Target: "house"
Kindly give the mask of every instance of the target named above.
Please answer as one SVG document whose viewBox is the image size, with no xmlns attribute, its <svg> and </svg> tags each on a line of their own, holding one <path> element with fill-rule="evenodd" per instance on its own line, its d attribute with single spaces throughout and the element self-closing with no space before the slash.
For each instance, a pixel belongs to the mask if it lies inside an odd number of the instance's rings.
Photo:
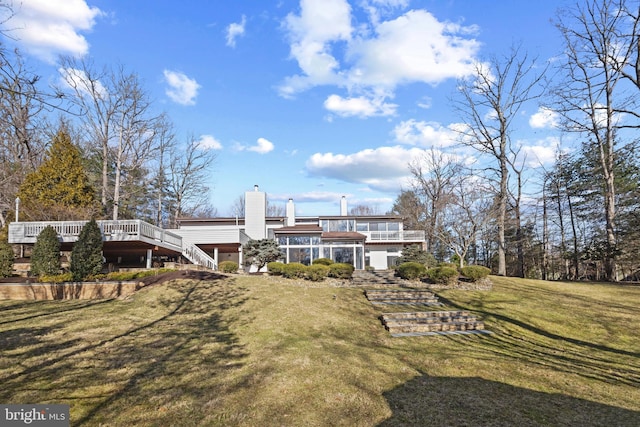
<svg viewBox="0 0 640 427">
<path fill-rule="evenodd" d="M 382 215 L 368 216 L 348 215 L 347 199 L 343 196 L 340 202 L 340 211 L 338 215 L 318 216 L 296 216 L 294 201 L 290 198 L 286 205 L 284 217 L 267 217 L 267 195 L 255 185 L 253 190 L 245 193 L 245 218 L 236 217 L 224 218 L 187 218 L 179 220 L 179 228 L 170 231 L 182 237 L 183 241 L 196 246 L 212 256 L 216 264 L 223 261 L 234 261 L 240 265 L 244 263 L 242 247 L 248 240 L 269 238 L 277 241 L 283 252 L 283 262 L 299 262 L 310 265 L 317 258 L 329 258 L 336 262 L 344 262 L 352 264 L 357 269 L 363 269 L 368 266 L 378 269 L 386 269 L 393 265 L 405 246 L 414 244 L 425 245 L 425 233 L 421 230 L 404 230 L 402 217 L 397 215 Z"/>
<path fill-rule="evenodd" d="M 402 217 L 395 215 L 380 215 L 368 216 L 348 215 L 346 197 L 341 198 L 339 215 L 296 217 L 294 201 L 290 199 L 286 204 L 285 216 L 267 216 L 267 195 L 256 186 L 245 194 L 245 217 L 209 218 L 184 218 L 180 220 L 177 229 L 166 230 L 139 220 L 97 221 L 103 236 L 103 253 L 106 263 L 111 267 L 127 266 L 152 267 L 154 260 L 171 260 L 186 259 L 192 263 L 214 269 L 223 261 L 232 261 L 244 266 L 243 247 L 248 241 L 268 238 L 276 240 L 283 252 L 283 261 L 310 264 L 317 258 L 329 258 L 336 262 L 350 263 L 357 269 L 363 269 L 368 266 L 378 269 L 387 269 L 393 265 L 405 246 L 415 244 L 424 245 L 425 233 L 421 230 L 404 230 Z M 9 243 L 32 246 L 40 232 L 48 225 L 53 226 L 61 241 L 61 250 L 69 253 L 86 221 L 63 221 L 43 222 L 14 222 L 9 225 Z"/>
</svg>

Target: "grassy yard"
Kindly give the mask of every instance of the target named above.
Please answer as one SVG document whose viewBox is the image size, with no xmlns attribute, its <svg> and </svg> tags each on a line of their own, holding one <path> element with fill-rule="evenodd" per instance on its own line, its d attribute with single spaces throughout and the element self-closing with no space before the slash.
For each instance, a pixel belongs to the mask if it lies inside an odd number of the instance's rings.
<svg viewBox="0 0 640 427">
<path fill-rule="evenodd" d="M 640 418 L 640 287 L 561 283 L 495 278 L 493 291 L 448 290 L 437 292 L 447 306 L 472 310 L 483 319 L 493 335 L 391 338 L 376 317 L 394 308 L 373 306 L 363 297 L 363 290 L 256 276 L 237 276 L 215 280 L 180 280 L 147 287 L 125 300 L 79 301 L 0 301 L 0 403 L 69 403 L 73 425 L 138 426 L 510 426 L 639 426 Z"/>
</svg>

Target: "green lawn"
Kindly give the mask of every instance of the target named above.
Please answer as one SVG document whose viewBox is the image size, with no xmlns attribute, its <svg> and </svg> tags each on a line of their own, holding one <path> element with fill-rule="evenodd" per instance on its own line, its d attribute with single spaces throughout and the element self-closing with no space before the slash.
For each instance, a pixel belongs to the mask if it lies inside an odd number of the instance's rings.
<svg viewBox="0 0 640 427">
<path fill-rule="evenodd" d="M 373 306 L 363 297 L 363 290 L 256 276 L 235 276 L 222 280 L 183 280 L 147 287 L 125 300 L 25 302 L 0 300 L 0 403 L 69 403 L 73 425 L 135 426 L 236 426 L 590 426 L 639 426 L 640 418 L 640 287 L 561 283 L 495 278 L 493 291 L 440 290 L 439 295 L 448 306 L 473 310 L 494 334 L 488 335 L 391 338 L 376 317 L 394 308 Z"/>
</svg>

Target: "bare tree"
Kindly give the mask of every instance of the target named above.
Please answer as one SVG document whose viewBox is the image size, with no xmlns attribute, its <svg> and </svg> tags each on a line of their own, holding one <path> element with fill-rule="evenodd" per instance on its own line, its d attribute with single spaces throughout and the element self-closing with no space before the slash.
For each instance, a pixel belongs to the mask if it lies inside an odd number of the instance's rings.
<svg viewBox="0 0 640 427">
<path fill-rule="evenodd" d="M 496 199 L 497 213 L 498 275 L 506 275 L 506 254 L 505 226 L 509 193 L 510 160 L 515 163 L 513 156 L 517 152 L 512 145 L 513 121 L 524 104 L 540 96 L 540 92 L 536 92 L 536 88 L 543 75 L 536 67 L 535 60 L 531 60 L 517 48 L 512 48 L 509 54 L 501 58 L 495 56 L 485 63 L 476 63 L 472 79 L 461 81 L 459 85 L 460 99 L 454 101 L 454 105 L 466 126 L 460 130 L 460 142 L 492 157 L 496 163 L 487 170 L 496 174 L 498 185 Z"/>
<path fill-rule="evenodd" d="M 470 248 L 477 243 L 478 234 L 493 217 L 493 202 L 491 198 L 489 189 L 479 181 L 477 177 L 468 175 L 457 177 L 456 181 L 452 186 L 449 199 L 442 212 L 443 219 L 442 224 L 436 231 L 437 238 L 457 255 L 459 262 L 459 268 L 463 267 Z"/>
<path fill-rule="evenodd" d="M 438 228 L 442 219 L 443 211 L 449 201 L 455 181 L 462 170 L 462 164 L 452 155 L 444 153 L 432 148 L 421 157 L 409 164 L 409 170 L 413 178 L 414 193 L 421 199 L 420 205 L 424 210 L 425 221 L 424 225 L 426 234 L 427 252 L 434 252 Z"/>
<path fill-rule="evenodd" d="M 597 154 L 599 174 L 603 191 L 603 213 L 606 243 L 604 264 L 606 279 L 614 281 L 618 279 L 616 258 L 617 248 L 616 223 L 616 157 L 625 136 L 624 129 L 637 129 L 640 125 L 640 100 L 638 96 L 640 69 L 638 45 L 640 38 L 638 34 L 638 13 L 637 4 L 633 3 L 635 9 L 628 8 L 626 0 L 589 0 L 564 10 L 558 17 L 557 26 L 563 38 L 565 49 L 564 61 L 560 63 L 560 73 L 566 77 L 553 91 L 555 102 L 554 109 L 563 117 L 562 126 L 564 131 L 577 133 L 585 138 L 583 148 L 586 155 Z"/>
<path fill-rule="evenodd" d="M 212 151 L 202 148 L 199 141 L 191 136 L 184 147 L 178 147 L 172 154 L 169 168 L 170 172 L 168 177 L 169 196 L 172 202 L 172 227 L 175 227 L 180 217 L 189 210 L 195 212 L 208 205 L 208 188 L 205 184 L 205 180 L 209 174 L 209 170 L 216 157 Z"/>
</svg>

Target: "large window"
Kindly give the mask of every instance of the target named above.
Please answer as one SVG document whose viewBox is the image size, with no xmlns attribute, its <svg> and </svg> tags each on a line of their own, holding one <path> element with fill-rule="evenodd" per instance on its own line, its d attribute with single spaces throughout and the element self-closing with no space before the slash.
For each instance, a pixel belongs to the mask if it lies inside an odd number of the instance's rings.
<svg viewBox="0 0 640 427">
<path fill-rule="evenodd" d="M 330 220 L 322 220 L 322 227 L 323 231 L 328 232 L 350 232 L 355 231 L 355 219 L 332 219 Z"/>
</svg>

